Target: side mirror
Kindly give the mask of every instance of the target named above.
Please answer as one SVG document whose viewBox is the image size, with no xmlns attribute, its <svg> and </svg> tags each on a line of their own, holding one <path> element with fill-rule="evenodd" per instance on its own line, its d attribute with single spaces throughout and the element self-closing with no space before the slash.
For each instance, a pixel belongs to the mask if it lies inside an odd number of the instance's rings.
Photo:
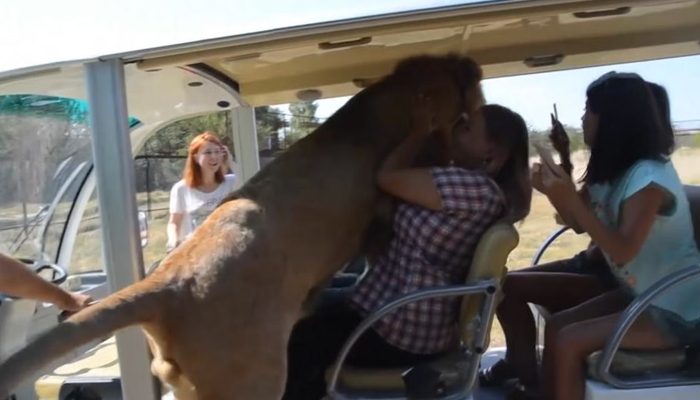
<svg viewBox="0 0 700 400">
<path fill-rule="evenodd" d="M 147 214 L 143 211 L 138 211 L 138 218 L 139 228 L 141 243 L 142 248 L 146 247 L 148 244 L 149 233 L 148 228 Z"/>
</svg>

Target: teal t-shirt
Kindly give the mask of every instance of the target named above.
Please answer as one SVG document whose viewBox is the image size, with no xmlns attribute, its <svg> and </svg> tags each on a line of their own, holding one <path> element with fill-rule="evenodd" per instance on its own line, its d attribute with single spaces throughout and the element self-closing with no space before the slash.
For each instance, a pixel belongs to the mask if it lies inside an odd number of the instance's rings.
<svg viewBox="0 0 700 400">
<path fill-rule="evenodd" d="M 667 191 L 670 198 L 657 216 L 646 240 L 636 257 L 625 265 L 615 265 L 607 254 L 605 255 L 613 273 L 622 284 L 638 295 L 662 278 L 685 267 L 700 263 L 700 253 L 696 245 L 688 201 L 681 182 L 671 161 L 640 160 L 636 163 L 622 176 L 611 183 L 591 185 L 588 189 L 592 208 L 597 217 L 612 229 L 619 226 L 624 201 L 651 184 L 655 184 Z M 690 322 L 700 319 L 700 308 L 697 303 L 700 290 L 700 279 L 692 279 L 659 296 L 652 304 L 657 307 L 676 313 L 685 320 Z"/>
</svg>

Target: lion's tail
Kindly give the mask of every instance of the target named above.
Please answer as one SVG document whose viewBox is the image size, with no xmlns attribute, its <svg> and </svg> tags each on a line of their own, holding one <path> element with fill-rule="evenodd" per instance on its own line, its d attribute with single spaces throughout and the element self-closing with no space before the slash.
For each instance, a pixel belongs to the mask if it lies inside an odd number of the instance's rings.
<svg viewBox="0 0 700 400">
<path fill-rule="evenodd" d="M 53 361 L 65 355 L 75 348 L 106 336 L 119 329 L 132 325 L 148 321 L 158 312 L 157 298 L 160 291 L 154 290 L 152 281 L 144 280 L 109 296 L 98 303 L 83 310 L 43 334 L 27 346 L 11 356 L 0 367 L 0 400 L 8 397 L 17 386 L 29 379 L 37 376 L 39 372 Z"/>
</svg>

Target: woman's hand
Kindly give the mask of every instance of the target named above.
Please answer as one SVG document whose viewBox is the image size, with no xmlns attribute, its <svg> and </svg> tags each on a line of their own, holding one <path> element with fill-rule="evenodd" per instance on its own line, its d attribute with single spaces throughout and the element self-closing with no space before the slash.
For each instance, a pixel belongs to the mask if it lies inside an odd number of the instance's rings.
<svg viewBox="0 0 700 400">
<path fill-rule="evenodd" d="M 168 240 L 168 241 L 166 244 L 166 254 L 169 253 L 176 248 L 179 244 L 177 240 Z"/>
<path fill-rule="evenodd" d="M 554 149 L 559 153 L 561 162 L 562 169 L 570 176 L 571 176 L 573 169 L 573 165 L 570 156 L 570 140 L 561 122 L 557 120 L 553 114 L 550 114 L 552 126 L 549 137 L 551 143 Z"/>
<path fill-rule="evenodd" d="M 221 168 L 223 175 L 235 173 L 235 165 L 232 156 L 228 147 L 222 144 L 222 151 L 224 151 L 223 162 Z"/>
<path fill-rule="evenodd" d="M 561 208 L 566 209 L 568 204 L 577 196 L 576 188 L 573 182 L 567 173 L 560 166 L 551 166 L 547 165 L 538 167 L 539 178 L 533 171 L 533 179 L 539 179 L 539 182 L 533 182 L 533 187 L 547 196 L 552 203 L 557 209 Z"/>
<path fill-rule="evenodd" d="M 569 155 L 570 147 L 570 140 L 561 122 L 556 119 L 552 113 L 551 118 L 551 122 L 552 126 L 549 137 L 551 143 L 554 149 L 560 154 L 564 153 Z"/>
<path fill-rule="evenodd" d="M 91 296 L 82 294 L 80 293 L 68 292 L 66 296 L 59 301 L 56 302 L 56 306 L 61 309 L 66 311 L 73 312 L 78 311 L 86 307 L 92 303 L 93 299 Z"/>
<path fill-rule="evenodd" d="M 542 164 L 537 162 L 532 165 L 531 170 L 530 176 L 531 180 L 531 184 L 534 189 L 544 194 L 544 188 L 542 180 L 542 169 L 544 168 Z"/>
</svg>

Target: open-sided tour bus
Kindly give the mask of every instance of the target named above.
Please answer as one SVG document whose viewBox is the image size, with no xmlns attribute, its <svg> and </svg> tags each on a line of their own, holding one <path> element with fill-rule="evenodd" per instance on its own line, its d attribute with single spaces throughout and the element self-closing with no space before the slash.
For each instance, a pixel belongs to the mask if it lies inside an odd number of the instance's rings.
<svg viewBox="0 0 700 400">
<path fill-rule="evenodd" d="M 352 95 L 392 70 L 397 61 L 413 55 L 456 53 L 469 55 L 482 65 L 486 80 L 490 78 L 700 54 L 700 0 L 486 0 L 448 6 L 291 27 L 64 62 L 0 73 L 0 240 L 2 251 L 23 259 L 74 290 L 81 290 L 100 298 L 143 277 L 144 269 L 164 256 L 164 235 L 168 212 L 168 190 L 179 174 L 183 155 L 166 144 L 181 131 L 167 128 L 191 117 L 225 113 L 224 123 L 229 125 L 239 185 L 261 168 L 253 107 Z M 149 373 L 149 355 L 142 333 L 132 327 L 102 342 L 75 351 L 61 366 L 37 373 L 37 381 L 16 390 L 15 399 L 153 399 L 164 395 Z M 672 354 L 656 354 L 657 359 L 632 361 L 633 367 L 645 362 L 645 369 L 637 375 L 616 374 L 610 365 L 618 334 L 591 368 L 586 395 L 588 399 L 635 398 L 700 399 L 700 374 L 688 363 L 693 349 L 678 349 Z M 2 298 L 0 305 L 0 360 L 58 321 L 56 308 L 21 299 Z M 463 388 L 455 392 L 445 391 L 445 398 L 503 399 L 499 391 L 475 390 L 472 364 Z M 334 398 L 380 398 L 386 385 L 369 382 L 367 387 L 345 392 L 332 378 Z M 471 350 L 486 364 L 496 351 L 477 346 Z M 485 329 L 490 329 L 494 302 L 483 307 Z M 672 279 L 667 285 L 697 275 L 697 268 Z M 399 389 L 388 397 L 404 398 Z M 655 364 L 667 367 L 655 373 Z"/>
</svg>

